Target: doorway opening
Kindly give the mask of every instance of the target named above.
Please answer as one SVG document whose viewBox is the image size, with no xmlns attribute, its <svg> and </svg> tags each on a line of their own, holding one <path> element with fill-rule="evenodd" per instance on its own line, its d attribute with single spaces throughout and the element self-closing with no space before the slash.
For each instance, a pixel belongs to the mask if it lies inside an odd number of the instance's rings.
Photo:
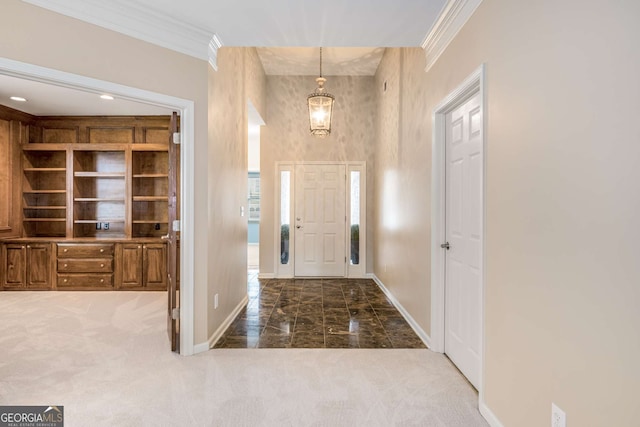
<svg viewBox="0 0 640 427">
<path fill-rule="evenodd" d="M 302 162 L 300 163 L 277 163 L 276 201 L 279 199 L 277 217 L 275 246 L 276 260 L 276 277 L 339 277 L 360 278 L 365 277 L 366 253 L 366 162 Z"/>
<path fill-rule="evenodd" d="M 455 90 L 436 107 L 433 115 L 432 212 L 431 319 L 432 325 L 431 350 L 446 354 L 474 386 L 478 389 L 481 402 L 483 398 L 484 326 L 484 264 L 485 154 L 486 139 L 484 131 L 485 127 L 484 66 L 480 66 Z"/>
<path fill-rule="evenodd" d="M 260 139 L 261 127 L 265 124 L 257 110 L 249 100 L 247 104 L 248 112 L 248 138 L 247 151 L 248 186 L 247 203 L 247 264 L 249 288 L 251 288 L 251 283 L 257 282 L 260 266 L 260 225 L 261 211 L 260 156 Z"/>
<path fill-rule="evenodd" d="M 6 59 L 0 59 L 0 75 L 60 88 L 66 88 L 79 93 L 98 95 L 107 93 L 118 99 L 143 105 L 159 107 L 167 112 L 176 111 L 180 114 L 181 132 L 178 139 L 182 147 L 182 154 L 180 166 L 180 187 L 179 194 L 183 195 L 181 202 L 179 218 L 183 218 L 181 223 L 174 225 L 180 228 L 182 242 L 180 260 L 182 266 L 179 277 L 181 284 L 179 317 L 181 330 L 179 346 L 181 355 L 190 355 L 194 353 L 193 334 L 194 289 L 193 280 L 194 271 L 193 246 L 194 239 L 193 220 L 194 193 L 189 191 L 193 186 L 194 149 L 193 145 L 194 123 L 194 102 L 188 100 L 113 83 Z M 74 176 L 78 179 L 123 179 L 119 171 L 116 178 L 114 174 L 97 171 L 87 172 L 79 170 L 77 174 L 74 168 Z M 155 233 L 158 229 L 159 220 L 139 217 L 136 224 L 137 228 L 146 227 L 148 222 Z M 102 221 L 98 224 L 91 220 L 92 232 L 111 230 L 111 221 Z M 88 228 L 87 220 L 75 218 L 74 222 Z M 160 179 L 154 174 L 150 179 L 144 171 L 145 176 L 137 180 Z M 82 198 L 72 203 L 85 202 Z M 97 264 L 106 268 L 108 263 Z M 78 153 L 82 158 L 87 156 L 83 153 Z M 96 199 L 95 195 L 88 199 Z M 155 196 L 138 196 L 142 197 L 157 197 Z M 103 228 L 106 222 L 107 228 Z"/>
</svg>

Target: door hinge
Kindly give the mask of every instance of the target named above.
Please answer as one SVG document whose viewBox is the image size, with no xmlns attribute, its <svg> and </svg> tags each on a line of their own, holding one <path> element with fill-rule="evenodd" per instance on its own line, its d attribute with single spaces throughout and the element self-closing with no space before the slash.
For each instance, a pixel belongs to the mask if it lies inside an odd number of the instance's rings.
<svg viewBox="0 0 640 427">
<path fill-rule="evenodd" d="M 181 140 L 181 136 L 180 132 L 173 132 L 173 143 L 176 144 L 180 144 Z"/>
<path fill-rule="evenodd" d="M 172 230 L 176 232 L 180 231 L 180 220 L 174 220 L 172 226 Z"/>
<path fill-rule="evenodd" d="M 171 314 L 171 318 L 174 320 L 179 320 L 180 316 L 180 308 L 178 307 L 174 308 L 173 307 Z"/>
</svg>

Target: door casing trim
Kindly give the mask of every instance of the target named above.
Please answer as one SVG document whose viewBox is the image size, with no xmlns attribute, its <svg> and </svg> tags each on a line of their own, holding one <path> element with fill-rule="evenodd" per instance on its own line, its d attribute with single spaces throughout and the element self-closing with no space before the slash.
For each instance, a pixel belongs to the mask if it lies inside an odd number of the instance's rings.
<svg viewBox="0 0 640 427">
<path fill-rule="evenodd" d="M 487 124 L 485 86 L 485 66 L 483 63 L 475 70 L 454 90 L 441 101 L 433 110 L 432 161 L 431 204 L 432 208 L 431 217 L 431 332 L 430 338 L 432 351 L 444 353 L 445 347 L 445 252 L 439 245 L 445 242 L 446 220 L 446 179 L 445 116 L 478 92 L 480 96 L 480 105 L 483 123 L 482 141 L 483 147 L 483 177 L 482 190 L 483 228 L 482 257 L 483 274 L 481 280 L 481 343 L 480 356 L 481 360 L 479 396 L 479 400 L 483 403 L 485 347 L 485 318 L 484 314 L 485 300 L 486 262 L 485 254 L 486 246 L 486 154 L 487 143 L 486 132 Z"/>
<path fill-rule="evenodd" d="M 349 183 L 350 171 L 356 170 L 361 172 L 360 203 L 360 254 L 359 265 L 352 266 L 347 262 L 344 278 L 366 278 L 367 250 L 366 234 L 367 229 L 366 218 L 366 194 L 367 190 L 366 185 L 367 178 L 366 169 L 366 161 L 303 161 L 299 162 L 277 161 L 275 165 L 274 190 L 274 222 L 273 226 L 274 232 L 274 271 L 273 278 L 296 278 L 294 269 L 295 241 L 290 229 L 289 251 L 290 255 L 288 264 L 284 267 L 280 262 L 280 219 L 280 200 L 281 194 L 280 175 L 281 171 L 290 171 L 291 175 L 290 204 L 290 217 L 294 218 L 295 194 L 295 167 L 302 165 L 344 165 L 346 174 L 345 180 L 346 188 L 345 195 L 346 199 L 347 215 L 350 215 L 350 188 Z M 345 220 L 345 230 L 346 234 L 345 245 L 345 253 L 348 257 L 350 253 L 349 241 L 350 233 L 350 225 Z M 259 277 L 264 278 L 271 277 L 271 275 L 261 273 Z"/>
</svg>

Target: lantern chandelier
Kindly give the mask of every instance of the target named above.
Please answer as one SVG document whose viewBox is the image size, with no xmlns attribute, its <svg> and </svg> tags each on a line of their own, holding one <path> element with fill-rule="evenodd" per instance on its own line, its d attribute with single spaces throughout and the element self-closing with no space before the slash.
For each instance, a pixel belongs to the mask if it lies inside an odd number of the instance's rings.
<svg viewBox="0 0 640 427">
<path fill-rule="evenodd" d="M 307 97 L 309 113 L 310 131 L 313 136 L 324 137 L 330 134 L 331 128 L 332 109 L 334 102 L 334 96 L 326 92 L 324 86 L 326 79 L 322 77 L 322 47 L 320 47 L 320 71 L 319 76 L 316 80 L 318 86 L 316 90 Z"/>
</svg>

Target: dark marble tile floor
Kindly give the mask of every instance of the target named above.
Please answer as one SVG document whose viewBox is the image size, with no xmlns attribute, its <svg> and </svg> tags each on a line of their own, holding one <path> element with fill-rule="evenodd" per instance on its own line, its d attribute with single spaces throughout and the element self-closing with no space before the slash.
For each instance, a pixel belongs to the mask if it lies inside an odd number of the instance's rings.
<svg viewBox="0 0 640 427">
<path fill-rule="evenodd" d="M 218 341 L 214 348 L 425 348 L 425 345 L 376 284 L 370 279 L 278 279 L 258 280 L 254 275 L 250 277 L 248 290 L 249 302 Z"/>
</svg>

